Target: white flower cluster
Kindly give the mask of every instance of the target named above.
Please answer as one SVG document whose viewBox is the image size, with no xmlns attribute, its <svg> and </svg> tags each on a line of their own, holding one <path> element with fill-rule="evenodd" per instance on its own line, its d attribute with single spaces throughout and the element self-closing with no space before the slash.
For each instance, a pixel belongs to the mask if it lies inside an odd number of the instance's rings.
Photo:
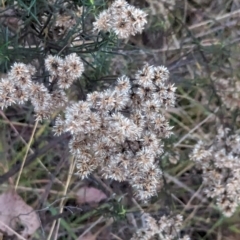
<svg viewBox="0 0 240 240">
<path fill-rule="evenodd" d="M 37 70 L 31 65 L 27 65 L 23 63 L 15 63 L 12 67 L 6 78 L 0 80 L 0 105 L 2 109 L 6 107 L 11 106 L 13 103 L 22 104 L 30 100 L 34 108 L 36 115 L 36 119 L 41 120 L 49 118 L 54 111 L 64 106 L 67 101 L 66 93 L 61 88 L 66 88 L 70 86 L 74 80 L 78 77 L 80 77 L 83 71 L 83 65 L 79 57 L 74 53 L 69 55 L 64 59 L 57 57 L 49 56 L 45 61 L 46 68 L 48 69 L 51 76 L 50 78 L 52 81 L 56 81 L 59 87 L 50 92 L 48 90 L 43 84 L 35 83 L 32 78 Z"/>
<path fill-rule="evenodd" d="M 69 132 L 73 135 L 69 144 L 70 150 L 77 160 L 77 165 L 78 173 L 82 179 L 88 177 L 91 173 L 97 169 L 103 178 L 119 181 L 128 181 L 134 189 L 137 197 L 142 200 L 147 200 L 152 196 L 157 194 L 157 189 L 161 182 L 161 171 L 155 161 L 157 156 L 163 153 L 163 149 L 161 141 L 162 138 L 167 138 L 172 134 L 171 129 L 167 120 L 161 113 L 161 109 L 174 106 L 175 100 L 175 87 L 167 83 L 169 72 L 164 66 L 157 67 L 146 65 L 135 76 L 136 80 L 131 83 L 128 77 L 123 76 L 118 79 L 115 87 L 102 92 L 95 92 L 87 94 L 87 100 L 72 104 L 65 112 L 65 119 L 57 118 L 55 127 L 55 133 Z"/>
<path fill-rule="evenodd" d="M 240 107 L 240 82 L 235 78 L 231 78 L 223 79 L 224 78 L 219 79 L 217 78 L 213 80 L 215 80 L 215 84 L 217 92 L 221 98 L 223 103 L 228 109 L 232 110 Z"/>
<path fill-rule="evenodd" d="M 211 143 L 201 142 L 197 143 L 191 155 L 191 159 L 196 162 L 198 168 L 202 169 L 203 173 L 203 182 L 205 185 L 205 191 L 208 197 L 216 199 L 217 204 L 218 206 L 225 216 L 231 216 L 235 211 L 240 202 L 240 192 L 239 188 L 240 182 L 240 135 L 230 135 L 228 129 L 224 129 L 221 127 L 218 131 L 217 137 L 210 142 Z"/>
<path fill-rule="evenodd" d="M 115 0 L 112 4 L 108 9 L 101 12 L 94 23 L 93 22 L 94 28 L 94 30 L 101 31 L 108 31 L 112 30 L 120 39 L 124 39 L 128 38 L 132 35 L 134 35 L 138 33 L 141 33 L 144 27 L 144 26 L 147 22 L 146 17 L 148 15 L 141 10 L 133 6 L 128 4 L 125 0 Z"/>
<path fill-rule="evenodd" d="M 81 76 L 84 70 L 84 66 L 82 60 L 78 57 L 76 53 L 71 53 L 73 54 L 68 55 L 63 59 L 57 56 L 55 56 L 49 55 L 45 60 L 45 66 L 51 75 L 50 81 L 52 82 L 55 81 L 60 89 L 66 89 L 70 87 L 74 81 L 75 80 Z"/>
<path fill-rule="evenodd" d="M 182 240 L 190 240 L 190 237 L 186 235 L 181 238 L 182 237 L 179 237 L 182 225 L 183 217 L 180 215 L 175 216 L 171 217 L 169 216 L 165 216 L 161 217 L 159 221 L 158 221 L 145 212 L 142 217 L 143 221 L 143 227 L 139 229 L 138 230 L 130 240 L 148 240 L 153 239 L 154 235 L 159 236 L 159 239 L 164 240 L 173 240 L 177 238 L 177 239 Z"/>
<path fill-rule="evenodd" d="M 60 5 L 58 0 L 51 1 L 53 2 L 48 1 L 48 3 L 52 4 L 52 6 L 50 6 L 54 8 L 54 17 L 51 18 L 50 23 L 48 23 L 50 16 L 51 12 L 43 14 L 45 15 L 40 16 L 40 21 L 42 25 L 48 25 L 48 32 L 52 34 L 51 35 L 56 42 L 58 40 L 70 31 L 71 29 L 76 28 L 82 28 L 80 27 L 82 26 L 77 24 L 78 20 L 82 15 L 83 7 L 74 6 L 74 8 L 70 7 L 69 3 L 67 1 L 63 1 Z"/>
</svg>

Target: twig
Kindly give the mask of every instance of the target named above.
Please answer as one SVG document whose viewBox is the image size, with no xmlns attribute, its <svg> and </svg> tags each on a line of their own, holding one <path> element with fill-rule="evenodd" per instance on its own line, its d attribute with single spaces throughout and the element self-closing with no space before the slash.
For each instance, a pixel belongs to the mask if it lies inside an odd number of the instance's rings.
<svg viewBox="0 0 240 240">
<path fill-rule="evenodd" d="M 185 189 L 186 191 L 191 193 L 192 195 L 198 199 L 203 202 L 207 202 L 203 196 L 199 193 L 194 191 L 186 185 L 180 181 L 176 178 L 172 176 L 165 172 L 164 175 L 169 182 L 173 182 L 174 183 L 181 188 Z"/>
<path fill-rule="evenodd" d="M 209 120 L 209 119 L 215 115 L 215 113 L 220 109 L 218 108 L 214 111 L 215 112 L 211 114 L 207 117 L 201 122 L 198 124 L 185 135 L 175 144 L 174 143 L 174 147 L 176 147 L 182 142 L 190 135 L 196 130 L 203 124 Z"/>
<path fill-rule="evenodd" d="M 91 226 L 86 229 L 80 236 L 79 239 L 80 239 L 85 236 L 89 231 L 90 233 L 90 230 L 103 220 L 103 216 L 102 216 L 92 224 L 91 225 Z"/>
<path fill-rule="evenodd" d="M 213 23 L 213 22 L 222 20 L 226 18 L 233 17 L 235 15 L 236 15 L 240 14 L 240 10 L 239 9 L 233 12 L 228 13 L 223 15 L 218 16 L 214 19 L 204 21 L 197 24 L 195 24 L 191 26 L 189 26 L 189 30 L 195 29 L 196 28 L 201 27 L 208 24 Z"/>
</svg>

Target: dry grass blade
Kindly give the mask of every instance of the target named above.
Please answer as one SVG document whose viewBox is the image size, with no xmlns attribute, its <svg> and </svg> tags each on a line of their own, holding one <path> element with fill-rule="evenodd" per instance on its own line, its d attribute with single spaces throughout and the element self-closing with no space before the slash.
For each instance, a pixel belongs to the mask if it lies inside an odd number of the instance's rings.
<svg viewBox="0 0 240 240">
<path fill-rule="evenodd" d="M 26 151 L 24 157 L 22 161 L 20 170 L 15 184 L 15 190 L 16 192 L 19 182 L 23 169 L 24 165 L 28 155 L 33 139 L 36 131 L 39 120 L 36 120 L 31 136 L 28 143 Z"/>
<path fill-rule="evenodd" d="M 71 182 L 71 178 L 72 178 L 76 163 L 74 158 L 72 157 L 70 161 L 70 165 L 68 173 L 67 179 L 63 193 L 64 196 L 66 196 L 70 182 Z M 50 240 L 55 226 L 56 225 L 55 235 L 54 239 L 56 240 L 58 238 L 58 234 L 60 223 L 61 220 L 59 218 L 57 221 L 56 219 L 53 223 L 49 234 L 47 240 Z M 62 198 L 60 202 L 60 208 L 59 213 L 61 214 L 63 211 L 63 206 L 65 199 L 66 198 Z M 56 224 L 57 222 L 57 226 Z"/>
</svg>

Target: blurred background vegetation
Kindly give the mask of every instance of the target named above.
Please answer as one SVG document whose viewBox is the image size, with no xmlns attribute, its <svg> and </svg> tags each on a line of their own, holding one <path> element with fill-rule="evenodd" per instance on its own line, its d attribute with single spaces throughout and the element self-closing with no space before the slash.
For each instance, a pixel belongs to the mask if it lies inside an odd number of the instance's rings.
<svg viewBox="0 0 240 240">
<path fill-rule="evenodd" d="M 111 5 L 111 0 L 0 0 L 0 77 L 4 77 L 14 62 L 32 63 L 38 70 L 36 81 L 48 84 L 48 77 L 44 70 L 44 58 L 49 54 L 64 56 L 75 51 L 83 60 L 86 69 L 82 78 L 75 82 L 68 94 L 71 100 L 85 99 L 86 93 L 106 88 L 115 81 L 118 76 L 125 74 L 130 76 L 146 62 L 155 65 L 165 65 L 170 71 L 171 80 L 177 87 L 177 107 L 166 111 L 174 128 L 175 135 L 166 141 L 166 153 L 160 161 L 160 167 L 164 169 L 164 187 L 156 198 L 149 203 L 141 206 L 146 212 L 160 216 L 166 213 L 181 213 L 184 217 L 184 231 L 193 239 L 240 240 L 240 224 L 239 211 L 231 218 L 224 218 L 213 203 L 202 193 L 201 175 L 189 158 L 189 154 L 197 140 L 203 140 L 213 137 L 221 124 L 235 132 L 239 130 L 239 109 L 227 109 L 215 84 L 221 79 L 230 79 L 233 83 L 239 81 L 240 67 L 240 0 L 185 0 L 181 1 L 151 0 L 129 0 L 129 3 L 142 9 L 148 13 L 148 23 L 142 34 L 132 37 L 127 41 L 120 41 L 112 33 L 93 33 L 92 23 L 99 12 Z M 67 138 L 63 139 L 54 137 L 51 130 L 54 121 L 45 121 L 38 127 L 33 144 L 35 156 L 24 169 L 18 190 L 23 199 L 37 210 L 41 220 L 42 228 L 34 235 L 33 239 L 45 239 L 55 219 L 62 218 L 58 239 L 77 239 L 86 229 L 92 226 L 92 232 L 98 233 L 93 239 L 130 239 L 133 230 L 128 223 L 138 218 L 140 213 L 137 207 L 130 203 L 128 198 L 122 196 L 128 192 L 128 183 L 105 182 L 95 176 L 81 182 L 77 177 L 73 178 L 69 189 L 64 212 L 58 216 L 59 203 L 50 204 L 62 197 L 62 189 L 67 178 L 69 153 L 67 147 Z M 24 154 L 26 148 L 24 142 L 29 140 L 34 124 L 33 110 L 31 104 L 21 106 L 15 105 L 1 112 L 0 125 L 0 165 L 0 191 L 8 189 L 13 177 L 19 169 L 19 161 Z M 105 200 L 93 206 L 87 203 L 78 204 L 76 193 L 79 188 L 86 186 L 94 186 L 104 192 L 106 185 L 121 198 L 116 197 Z M 107 217 L 96 224 L 95 223 L 99 216 Z M 112 216 L 114 220 L 111 225 L 107 222 Z M 42 165 L 35 161 L 36 157 L 41 159 Z M 48 144 L 48 148 L 41 150 Z"/>
</svg>

